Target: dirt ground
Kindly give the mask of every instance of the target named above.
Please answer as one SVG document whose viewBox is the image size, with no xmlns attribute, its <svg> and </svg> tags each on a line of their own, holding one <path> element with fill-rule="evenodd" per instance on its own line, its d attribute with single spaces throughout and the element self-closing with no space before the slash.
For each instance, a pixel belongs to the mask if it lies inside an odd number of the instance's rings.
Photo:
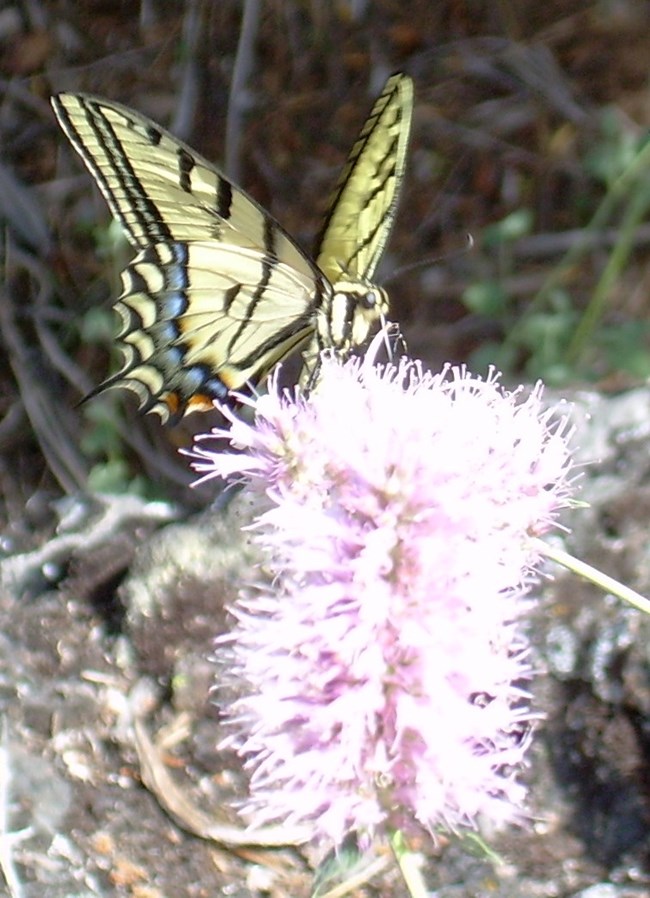
<svg viewBox="0 0 650 898">
<path fill-rule="evenodd" d="M 105 206 L 53 119 L 48 97 L 58 91 L 85 91 L 120 101 L 172 129 L 209 159 L 229 161 L 229 172 L 307 248 L 311 243 L 339 169 L 380 86 L 391 71 L 406 71 L 416 82 L 416 105 L 407 179 L 384 270 L 395 319 L 401 323 L 411 352 L 431 366 L 467 359 L 480 345 L 504 336 L 461 301 L 468 286 L 503 269 L 514 308 L 525 307 L 596 208 L 600 189 L 581 161 L 600 137 L 603 112 L 609 109 L 622 130 L 640 139 L 650 125 L 650 4 L 636 0 L 616 3 L 524 2 L 267 2 L 9 2 L 0 5 L 0 208 L 4 267 L 0 305 L 0 714 L 0 894 L 18 898 L 309 895 L 317 858 L 311 848 L 238 844 L 239 823 L 228 811 L 228 798 L 246 789 L 238 760 L 216 752 L 221 721 L 210 691 L 220 672 L 212 641 L 226 625 L 225 608 L 255 561 L 240 532 L 248 510 L 208 511 L 214 491 L 190 490 L 188 466 L 176 452 L 205 421 L 167 429 L 120 396 L 77 407 L 80 398 L 104 378 L 112 362 L 110 300 L 118 291 L 118 270 Z M 454 840 L 420 844 L 426 881 L 441 897 L 586 895 L 622 898 L 650 895 L 650 815 L 647 656 L 621 653 L 623 636 L 644 646 L 645 630 L 603 603 L 581 611 L 583 594 L 565 583 L 543 599 L 534 628 L 541 663 L 553 673 L 537 687 L 549 720 L 532 752 L 534 823 L 489 839 L 503 860 L 496 866 Z M 644 589 L 645 472 L 635 423 L 624 440 L 617 430 L 608 464 L 628 484 L 592 523 L 612 557 L 637 566 L 621 572 Z M 642 228 L 629 265 L 614 288 L 616 321 L 647 318 L 647 235 Z M 511 254 L 469 251 L 468 242 L 524 206 L 535 226 Z M 379 849 L 372 868 L 347 886 L 353 894 L 392 896 L 406 893 L 387 852 Z M 611 237 L 605 233 L 584 264 L 569 271 L 564 282 L 578 305 L 587 301 L 606 259 Z M 559 673 L 572 632 L 585 653 L 566 676 Z M 633 387 L 630 377 L 603 370 L 602 387 Z M 118 484 L 129 492 L 108 499 L 97 494 Z M 247 73 L 240 92 L 231 92 L 234 76 Z M 604 680 L 597 671 L 604 654 L 609 662 Z"/>
</svg>

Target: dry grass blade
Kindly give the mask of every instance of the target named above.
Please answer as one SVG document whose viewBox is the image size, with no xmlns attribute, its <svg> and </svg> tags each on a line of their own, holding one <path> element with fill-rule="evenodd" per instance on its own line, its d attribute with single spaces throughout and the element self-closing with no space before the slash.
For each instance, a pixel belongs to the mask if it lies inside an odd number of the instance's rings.
<svg viewBox="0 0 650 898">
<path fill-rule="evenodd" d="M 340 898 L 362 887 L 366 884 L 374 877 L 380 874 L 392 866 L 393 862 L 392 858 L 387 855 L 382 857 L 378 857 L 365 866 L 356 873 L 348 877 L 345 881 L 334 887 L 318 894 L 318 898 Z"/>
<path fill-rule="evenodd" d="M 256 829 L 247 829 L 220 823 L 193 803 L 170 775 L 161 757 L 162 752 L 156 741 L 152 741 L 142 718 L 135 716 L 134 721 L 135 744 L 140 764 L 140 771 L 143 784 L 152 792 L 161 806 L 181 828 L 203 839 L 215 842 L 244 855 L 241 849 L 254 848 L 274 848 L 298 846 L 308 842 L 314 835 L 309 827 L 269 826 Z M 324 892 L 319 892 L 319 898 L 342 898 L 391 866 L 393 862 L 388 854 L 365 863 L 342 882 Z"/>
<path fill-rule="evenodd" d="M 231 848 L 250 846 L 272 848 L 304 844 L 311 838 L 312 832 L 306 827 L 270 826 L 253 830 L 222 824 L 193 804 L 181 787 L 176 784 L 161 759 L 161 753 L 156 743 L 152 741 L 142 720 L 136 717 L 134 721 L 135 743 L 140 763 L 142 781 L 157 799 L 163 809 L 185 830 L 204 839 L 210 840 Z"/>
</svg>

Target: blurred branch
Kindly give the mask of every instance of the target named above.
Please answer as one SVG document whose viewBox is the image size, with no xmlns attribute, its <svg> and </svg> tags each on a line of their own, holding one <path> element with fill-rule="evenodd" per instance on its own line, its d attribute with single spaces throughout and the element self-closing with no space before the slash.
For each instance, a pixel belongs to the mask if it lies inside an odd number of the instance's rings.
<svg viewBox="0 0 650 898">
<path fill-rule="evenodd" d="M 19 388 L 23 404 L 42 451 L 52 472 L 65 491 L 74 492 L 84 485 L 87 475 L 86 461 L 78 449 L 77 428 L 69 413 L 59 401 L 56 390 L 44 374 L 40 361 L 23 336 L 17 324 L 14 312 L 17 308 L 25 306 L 25 298 L 12 295 L 9 278 L 0 293 L 0 333 L 8 351 L 10 363 Z M 39 285 L 40 294 L 50 294 L 46 274 L 35 258 L 12 247 L 12 263 L 5 265 L 5 272 L 15 265 L 14 258 L 18 258 L 22 267 L 28 271 Z M 45 302 L 42 296 L 41 305 Z"/>
<path fill-rule="evenodd" d="M 38 202 L 33 192 L 20 180 L 13 173 L 7 166 L 0 162 L 0 219 L 4 220 L 12 231 L 21 242 L 42 256 L 46 256 L 49 252 L 51 247 L 51 236 L 43 214 L 43 204 Z"/>
<path fill-rule="evenodd" d="M 205 32 L 203 26 L 203 0 L 187 0 L 183 23 L 181 43 L 182 64 L 180 82 L 180 88 L 177 99 L 176 109 L 171 127 L 172 132 L 182 138 L 187 139 L 192 131 L 195 120 L 199 94 L 199 70 L 198 61 L 201 57 L 199 50 L 200 44 Z"/>
<path fill-rule="evenodd" d="M 225 155 L 225 171 L 237 183 L 240 179 L 241 169 L 239 151 L 241 141 L 242 119 L 250 105 L 248 92 L 246 87 L 253 68 L 254 55 L 253 50 L 259 26 L 261 6 L 260 0 L 245 0 L 241 28 L 232 76 L 226 128 Z"/>
</svg>

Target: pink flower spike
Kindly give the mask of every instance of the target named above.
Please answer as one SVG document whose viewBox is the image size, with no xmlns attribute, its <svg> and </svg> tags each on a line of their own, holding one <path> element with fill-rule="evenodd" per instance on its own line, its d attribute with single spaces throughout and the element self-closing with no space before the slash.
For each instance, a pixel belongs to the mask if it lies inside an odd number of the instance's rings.
<svg viewBox="0 0 650 898">
<path fill-rule="evenodd" d="M 237 624 L 228 638 L 235 658 L 233 675 L 246 690 L 230 709 L 232 738 L 251 772 L 251 793 L 242 811 L 252 824 L 313 822 L 318 836 L 339 843 L 352 828 L 366 836 L 420 825 L 432 830 L 476 825 L 480 815 L 499 821 L 521 819 L 525 792 L 513 774 L 522 764 L 534 717 L 522 684 L 532 676 L 526 642 L 518 626 L 538 559 L 528 537 L 546 532 L 569 499 L 569 431 L 564 419 L 553 423 L 542 405 L 542 389 L 505 391 L 494 372 L 482 380 L 457 367 L 431 375 L 410 359 L 376 368 L 369 359 L 344 362 L 325 357 L 318 385 L 308 398 L 281 392 L 271 377 L 268 394 L 255 402 L 255 423 L 236 422 L 230 440 L 242 455 L 211 452 L 204 436 L 192 455 L 203 478 L 239 473 L 250 489 L 267 495 L 273 504 L 255 522 L 253 534 L 266 556 L 273 581 L 241 596 L 233 611 Z"/>
</svg>

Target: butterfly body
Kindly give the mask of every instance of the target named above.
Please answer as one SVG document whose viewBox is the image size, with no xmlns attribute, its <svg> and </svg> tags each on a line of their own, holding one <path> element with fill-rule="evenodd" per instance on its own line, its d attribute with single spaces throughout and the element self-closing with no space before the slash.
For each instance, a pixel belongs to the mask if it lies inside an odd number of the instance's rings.
<svg viewBox="0 0 650 898">
<path fill-rule="evenodd" d="M 117 337 L 125 358 L 121 369 L 96 389 L 122 385 L 136 391 L 142 408 L 166 419 L 211 408 L 213 399 L 225 400 L 231 392 L 260 379 L 281 359 L 306 345 L 303 381 L 313 375 L 319 352 L 326 347 L 344 354 L 364 341 L 372 324 L 388 312 L 388 296 L 371 281 L 393 221 L 405 160 L 412 105 L 412 84 L 406 76 L 396 75 L 388 81 L 346 163 L 320 235 L 315 262 L 310 259 L 275 220 L 213 165 L 149 119 L 120 105 L 83 94 L 60 94 L 52 100 L 58 120 L 95 180 L 137 254 L 122 273 L 122 292 L 115 305 L 122 324 Z"/>
</svg>

